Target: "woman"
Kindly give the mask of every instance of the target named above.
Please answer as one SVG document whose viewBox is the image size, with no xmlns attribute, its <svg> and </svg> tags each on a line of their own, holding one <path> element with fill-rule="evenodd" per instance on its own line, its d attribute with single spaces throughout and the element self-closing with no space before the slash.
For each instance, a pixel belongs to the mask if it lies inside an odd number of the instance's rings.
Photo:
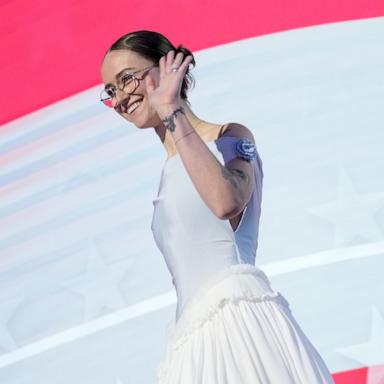
<svg viewBox="0 0 384 384">
<path fill-rule="evenodd" d="M 187 97 L 187 90 L 193 82 L 188 65 L 196 65 L 192 53 L 182 46 L 176 48 L 161 34 L 149 31 L 137 31 L 123 36 L 114 43 L 104 57 L 100 74 L 106 87 L 101 96 L 102 101 L 140 129 L 153 128 L 163 144 L 168 155 L 163 167 L 157 199 L 153 200 L 154 210 L 151 228 L 157 245 L 162 253 L 172 276 L 178 297 L 176 318 L 169 335 L 166 355 L 158 371 L 159 383 L 176 384 L 202 383 L 249 384 L 262 383 L 291 384 L 333 383 L 332 377 L 322 359 L 294 319 L 288 303 L 280 293 L 273 290 L 265 273 L 254 265 L 261 208 L 263 170 L 252 132 L 245 126 L 235 123 L 221 125 L 204 121 L 192 112 Z"/>
</svg>

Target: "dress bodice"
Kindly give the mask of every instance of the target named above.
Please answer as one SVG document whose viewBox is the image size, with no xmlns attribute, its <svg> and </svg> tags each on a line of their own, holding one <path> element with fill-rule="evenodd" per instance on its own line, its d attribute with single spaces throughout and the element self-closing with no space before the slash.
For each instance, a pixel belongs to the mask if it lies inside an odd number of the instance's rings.
<svg viewBox="0 0 384 384">
<path fill-rule="evenodd" d="M 189 301 L 200 286 L 208 281 L 217 273 L 234 264 L 254 264 L 257 250 L 259 221 L 261 212 L 262 188 L 263 175 L 262 162 L 256 150 L 256 157 L 250 160 L 253 166 L 255 177 L 255 185 L 250 199 L 244 210 L 241 220 L 235 232 L 228 220 L 223 220 L 214 215 L 202 199 L 189 176 L 179 155 L 175 155 L 165 161 L 161 174 L 158 195 L 153 201 L 154 206 L 151 229 L 157 246 L 162 254 L 172 276 L 178 299 L 176 314 L 177 320 Z M 223 136 L 206 144 L 223 166 L 239 154 L 235 149 L 235 145 L 240 138 L 232 136 Z"/>
</svg>

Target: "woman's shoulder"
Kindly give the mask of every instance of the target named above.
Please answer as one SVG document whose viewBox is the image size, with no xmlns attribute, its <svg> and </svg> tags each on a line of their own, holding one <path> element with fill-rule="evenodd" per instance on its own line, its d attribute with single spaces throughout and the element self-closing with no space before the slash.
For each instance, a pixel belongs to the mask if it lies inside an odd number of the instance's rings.
<svg viewBox="0 0 384 384">
<path fill-rule="evenodd" d="M 246 138 L 255 143 L 255 139 L 253 134 L 251 130 L 243 124 L 232 122 L 223 125 L 219 133 L 218 139 L 219 138 L 226 136 L 230 136 L 242 138 Z"/>
</svg>

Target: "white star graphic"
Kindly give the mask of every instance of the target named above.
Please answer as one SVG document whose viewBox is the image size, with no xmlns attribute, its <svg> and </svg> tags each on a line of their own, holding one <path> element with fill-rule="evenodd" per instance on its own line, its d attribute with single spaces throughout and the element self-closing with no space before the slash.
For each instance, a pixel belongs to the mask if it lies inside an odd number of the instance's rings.
<svg viewBox="0 0 384 384">
<path fill-rule="evenodd" d="M 102 259 L 96 243 L 92 239 L 89 246 L 88 267 L 85 273 L 77 277 L 69 279 L 65 282 L 60 284 L 68 289 L 81 294 L 85 297 L 84 321 L 90 320 L 100 315 L 101 310 L 105 307 L 109 309 L 113 309 L 118 310 L 126 306 L 124 298 L 118 286 L 118 284 L 131 266 L 133 261 L 129 258 L 127 261 L 119 262 L 107 266 Z"/>
<path fill-rule="evenodd" d="M 9 351 L 17 348 L 17 345 L 8 327 L 8 323 L 14 314 L 17 308 L 23 300 L 25 296 L 20 296 L 11 300 L 1 301 L 0 312 L 0 348 L 4 349 L 7 351 Z"/>
<path fill-rule="evenodd" d="M 339 353 L 355 360 L 368 367 L 368 375 L 367 384 L 384 384 L 384 320 L 376 306 L 372 306 L 371 332 L 369 341 L 364 343 L 354 345 L 344 348 L 336 349 Z"/>
<path fill-rule="evenodd" d="M 115 382 L 115 384 L 124 384 L 120 377 L 121 376 L 117 376 Z"/>
<path fill-rule="evenodd" d="M 383 234 L 378 224 L 374 218 L 375 214 L 384 206 L 384 193 L 373 193 L 363 194 L 359 193 L 344 168 L 340 168 L 339 175 L 338 196 L 335 201 L 308 208 L 306 210 L 315 215 L 323 218 L 333 223 L 334 227 L 334 242 L 333 246 L 336 248 L 353 240 L 355 236 L 359 235 L 370 241 L 378 241 L 383 238 Z"/>
</svg>

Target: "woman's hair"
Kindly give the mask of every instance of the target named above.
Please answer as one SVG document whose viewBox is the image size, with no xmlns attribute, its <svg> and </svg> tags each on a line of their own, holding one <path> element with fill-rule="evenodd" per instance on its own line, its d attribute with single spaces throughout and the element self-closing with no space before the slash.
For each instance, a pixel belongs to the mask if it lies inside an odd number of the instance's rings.
<svg viewBox="0 0 384 384">
<path fill-rule="evenodd" d="M 131 32 L 121 37 L 116 41 L 112 45 L 106 53 L 105 56 L 111 51 L 124 49 L 132 51 L 139 54 L 149 60 L 156 64 L 158 64 L 161 57 L 167 54 L 171 50 L 175 50 L 175 55 L 180 52 L 184 53 L 184 58 L 189 55 L 193 56 L 191 63 L 194 67 L 196 64 L 193 54 L 186 48 L 180 45 L 176 48 L 165 36 L 157 32 L 144 30 Z M 188 67 L 183 80 L 181 91 L 181 98 L 185 100 L 189 104 L 187 97 L 187 90 L 194 86 L 195 82 L 193 77 L 190 72 Z"/>
</svg>

